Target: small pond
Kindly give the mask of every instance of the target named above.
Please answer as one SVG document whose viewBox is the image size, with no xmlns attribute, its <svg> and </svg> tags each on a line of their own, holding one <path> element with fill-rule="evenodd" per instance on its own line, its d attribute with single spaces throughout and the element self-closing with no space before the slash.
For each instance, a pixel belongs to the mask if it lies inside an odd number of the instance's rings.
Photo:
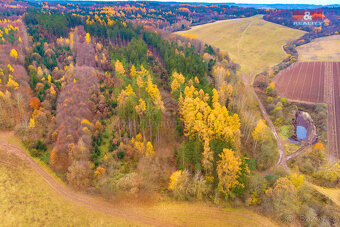
<svg viewBox="0 0 340 227">
<path fill-rule="evenodd" d="M 305 140 L 307 136 L 307 129 L 305 127 L 297 125 L 299 126 L 296 127 L 296 131 L 297 139 L 300 140 Z"/>
</svg>

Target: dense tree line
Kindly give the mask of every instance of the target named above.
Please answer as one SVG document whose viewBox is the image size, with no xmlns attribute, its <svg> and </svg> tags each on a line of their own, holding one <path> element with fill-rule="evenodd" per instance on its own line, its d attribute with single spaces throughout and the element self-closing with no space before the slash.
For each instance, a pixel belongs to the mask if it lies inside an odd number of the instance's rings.
<svg viewBox="0 0 340 227">
<path fill-rule="evenodd" d="M 64 37 L 68 35 L 69 29 L 82 24 L 82 22 L 81 18 L 77 16 L 73 16 L 72 14 L 64 14 L 64 15 L 60 13 L 50 14 L 46 14 L 38 12 L 39 11 L 32 10 L 32 11 L 25 14 L 24 21 L 25 22 L 27 26 L 31 27 L 32 26 L 38 25 L 38 28 L 43 30 L 43 33 L 50 39 L 53 37 Z M 34 31 L 36 30 L 32 29 L 32 28 L 28 30 Z M 31 33 L 31 35 L 35 35 L 33 34 Z"/>
<path fill-rule="evenodd" d="M 162 39 L 162 37 L 152 32 L 143 32 L 143 38 L 148 45 L 151 45 L 158 49 L 163 60 L 165 65 L 165 67 L 169 74 L 171 74 L 174 72 L 181 72 L 186 78 L 193 79 L 196 75 L 200 81 L 205 82 L 205 76 L 208 75 L 208 65 L 199 54 L 196 53 L 194 47 L 180 47 L 174 42 L 170 42 L 166 40 Z"/>
</svg>

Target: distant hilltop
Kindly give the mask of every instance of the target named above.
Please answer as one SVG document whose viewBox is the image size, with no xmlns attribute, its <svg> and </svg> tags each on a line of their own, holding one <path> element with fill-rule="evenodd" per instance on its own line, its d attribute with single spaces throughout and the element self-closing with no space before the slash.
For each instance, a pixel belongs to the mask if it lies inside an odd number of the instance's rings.
<svg viewBox="0 0 340 227">
<path fill-rule="evenodd" d="M 228 5 L 233 5 L 241 7 L 252 8 L 257 8 L 282 9 L 313 9 L 325 7 L 340 7 L 340 4 L 324 5 L 303 4 L 244 4 L 232 3 L 228 3 Z"/>
<path fill-rule="evenodd" d="M 307 4 L 263 4 L 231 3 L 217 3 L 199 2 L 201 1 L 193 2 L 186 2 L 166 1 L 147 1 L 156 3 L 159 2 L 165 4 L 189 4 L 193 5 L 197 4 L 204 5 L 226 5 L 242 7 L 247 8 L 255 8 L 259 9 L 263 8 L 268 9 L 313 9 L 325 7 L 340 7 L 340 4 L 323 5 Z M 113 3 L 114 2 L 123 2 L 125 1 L 105 0 L 67 0 L 69 1 L 63 0 L 27 0 L 30 2 L 55 2 L 64 3 L 72 1 L 74 3 L 85 3 L 92 4 L 100 2 L 104 3 L 107 2 Z M 135 2 L 146 2 L 144 1 L 132 1 Z"/>
</svg>

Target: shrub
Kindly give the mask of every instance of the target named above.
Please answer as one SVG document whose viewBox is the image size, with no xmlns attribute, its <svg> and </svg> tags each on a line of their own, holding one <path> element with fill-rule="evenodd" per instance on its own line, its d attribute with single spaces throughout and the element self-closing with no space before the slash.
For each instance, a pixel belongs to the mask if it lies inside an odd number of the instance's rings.
<svg viewBox="0 0 340 227">
<path fill-rule="evenodd" d="M 265 178 L 267 181 L 269 186 L 271 186 L 275 184 L 275 182 L 280 178 L 276 175 L 266 175 Z"/>
<path fill-rule="evenodd" d="M 276 161 L 278 156 L 278 153 L 276 149 L 276 145 L 275 140 L 274 140 L 272 135 L 270 135 L 267 139 L 262 142 L 259 147 L 261 149 L 257 150 L 257 151 L 255 155 L 256 165 L 259 168 L 257 169 L 263 170 L 267 169 L 273 165 Z"/>
<path fill-rule="evenodd" d="M 272 97 L 268 97 L 267 99 L 267 103 L 270 104 L 273 102 L 273 98 Z"/>
<path fill-rule="evenodd" d="M 284 105 L 282 106 L 286 106 L 288 104 L 287 99 L 283 97 L 283 98 L 280 99 L 280 102 Z"/>
<path fill-rule="evenodd" d="M 183 170 L 177 170 L 179 171 L 175 171 L 170 177 L 170 182 L 168 188 L 168 189 L 172 191 L 175 198 L 178 199 L 182 200 L 187 199 L 187 191 L 189 184 L 190 178 L 189 173 L 187 170 L 181 171 Z"/>
<path fill-rule="evenodd" d="M 89 164 L 88 162 L 80 161 L 76 161 L 72 163 L 72 165 L 68 168 L 67 179 L 68 181 L 71 186 L 78 190 L 80 190 L 84 189 L 89 186 L 90 182 L 90 169 Z"/>
<path fill-rule="evenodd" d="M 170 177 L 170 182 L 168 188 L 170 190 L 171 190 L 175 198 L 180 200 L 189 199 L 200 199 L 200 200 L 204 198 L 208 195 L 210 191 L 210 187 L 207 183 L 203 176 L 199 173 L 196 173 L 193 178 L 187 170 L 181 171 L 183 170 L 178 170 L 173 173 Z"/>
<path fill-rule="evenodd" d="M 140 181 L 139 181 L 137 173 L 133 172 L 134 173 L 129 173 L 125 175 L 118 180 L 116 184 L 117 188 L 118 189 L 123 191 L 132 192 L 130 193 L 135 193 L 139 192 Z"/>
<path fill-rule="evenodd" d="M 248 189 L 250 197 L 249 197 L 247 201 L 248 205 L 254 205 L 261 204 L 263 196 L 268 187 L 268 184 L 265 178 L 260 174 L 255 174 L 251 176 L 250 175 L 248 182 Z"/>
<path fill-rule="evenodd" d="M 340 166 L 337 164 L 327 164 L 323 166 L 318 170 L 318 171 L 313 174 L 313 178 L 314 177 L 319 180 L 319 183 L 324 186 L 335 186 L 337 180 L 340 176 Z"/>
<path fill-rule="evenodd" d="M 123 159 L 125 156 L 125 151 L 121 150 L 117 152 L 117 156 L 119 159 Z"/>
<path fill-rule="evenodd" d="M 266 108 L 268 113 L 270 113 L 275 109 L 275 105 L 271 103 L 271 104 L 268 105 L 267 108 Z"/>
<path fill-rule="evenodd" d="M 294 185 L 285 177 L 278 179 L 273 187 L 268 189 L 265 194 L 263 207 L 266 213 L 271 213 L 277 215 L 282 220 L 286 222 L 290 222 L 291 218 L 289 217 L 294 217 L 297 213 L 298 209 L 297 202 L 298 202 L 297 195 L 297 191 Z"/>
</svg>

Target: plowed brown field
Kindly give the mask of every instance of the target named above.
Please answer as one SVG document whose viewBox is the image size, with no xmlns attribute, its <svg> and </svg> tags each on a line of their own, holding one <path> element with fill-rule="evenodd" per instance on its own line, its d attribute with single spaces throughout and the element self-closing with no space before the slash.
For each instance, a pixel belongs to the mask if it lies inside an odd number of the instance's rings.
<svg viewBox="0 0 340 227">
<path fill-rule="evenodd" d="M 286 97 L 291 100 L 301 101 L 308 102 L 316 103 L 320 103 L 324 102 L 324 74 L 326 64 L 331 64 L 333 63 L 319 62 L 299 62 L 294 64 L 290 67 L 284 70 L 277 75 L 274 81 L 277 89 L 280 95 Z"/>
<path fill-rule="evenodd" d="M 328 123 L 329 145 L 330 158 L 339 158 L 340 156 L 340 98 L 340 62 L 297 62 L 288 68 L 282 71 L 275 77 L 274 82 L 278 91 L 279 95 L 287 98 L 292 101 L 312 103 L 324 103 L 328 104 Z"/>
</svg>

